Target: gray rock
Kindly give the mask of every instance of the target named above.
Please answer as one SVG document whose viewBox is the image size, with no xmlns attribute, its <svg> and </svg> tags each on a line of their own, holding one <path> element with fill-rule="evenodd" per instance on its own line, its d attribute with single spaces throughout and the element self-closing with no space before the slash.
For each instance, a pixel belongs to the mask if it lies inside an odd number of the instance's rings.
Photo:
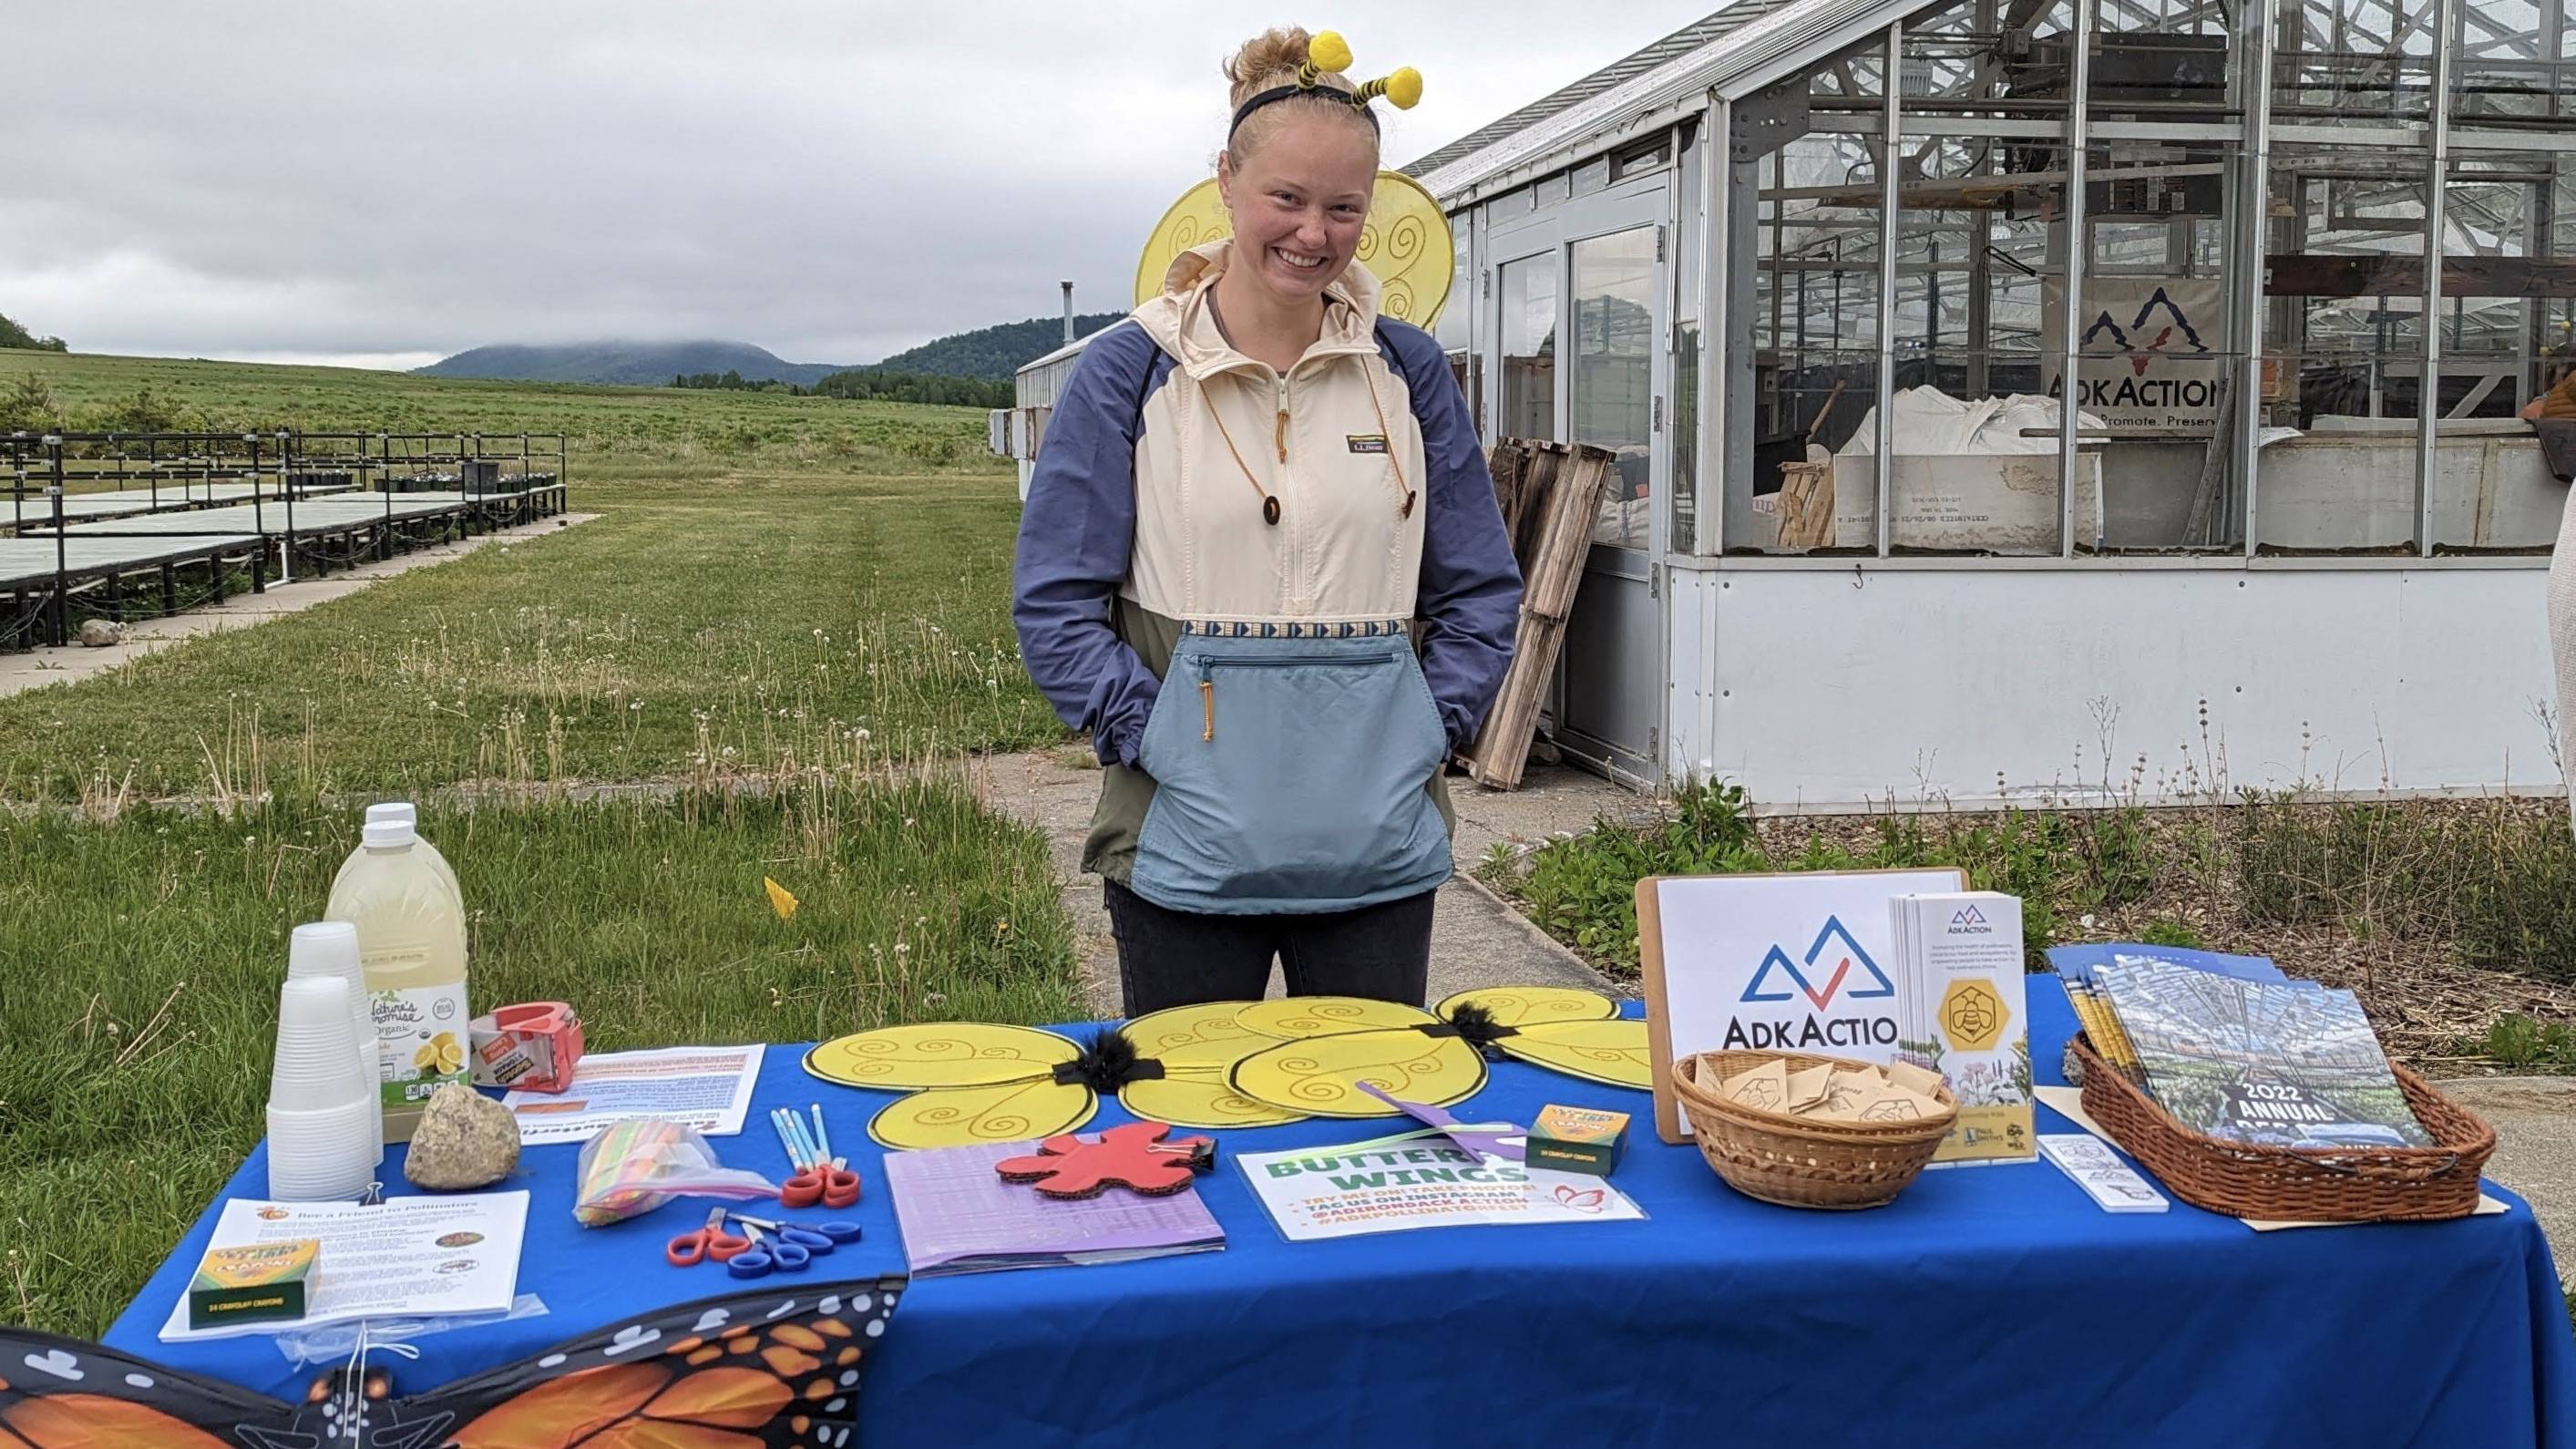
<svg viewBox="0 0 2576 1449">
<path fill-rule="evenodd" d="M 125 632 L 122 626 L 110 620 L 91 618 L 81 624 L 78 634 L 78 642 L 87 647 L 106 647 L 122 643 L 125 639 Z"/>
<path fill-rule="evenodd" d="M 427 1101 L 410 1140 L 404 1171 L 411 1183 L 433 1190 L 469 1190 L 489 1186 L 515 1170 L 521 1149 L 515 1117 L 500 1104 L 457 1082 L 439 1088 Z"/>
</svg>

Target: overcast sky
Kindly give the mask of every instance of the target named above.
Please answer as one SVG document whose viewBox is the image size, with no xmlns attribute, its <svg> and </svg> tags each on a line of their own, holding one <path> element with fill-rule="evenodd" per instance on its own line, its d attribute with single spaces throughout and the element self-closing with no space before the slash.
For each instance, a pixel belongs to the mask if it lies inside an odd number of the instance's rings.
<svg viewBox="0 0 2576 1449">
<path fill-rule="evenodd" d="M 479 343 L 713 337 L 754 341 L 793 361 L 867 362 L 948 332 L 1057 311 L 1057 279 L 1073 279 L 1082 311 L 1125 309 L 1139 247 L 1166 205 L 1208 171 L 1226 120 L 1220 59 L 1270 23 L 1341 28 L 1364 78 L 1410 63 L 1427 78 L 1422 105 L 1388 117 L 1386 162 L 1399 165 L 1719 7 L 1715 1 L 1343 0 L 1329 16 L 1224 0 L 1179 4 L 582 0 L 353 4 L 330 0 L 2 0 L 12 59 L 0 150 L 0 312 L 82 351 L 410 367 Z"/>
</svg>

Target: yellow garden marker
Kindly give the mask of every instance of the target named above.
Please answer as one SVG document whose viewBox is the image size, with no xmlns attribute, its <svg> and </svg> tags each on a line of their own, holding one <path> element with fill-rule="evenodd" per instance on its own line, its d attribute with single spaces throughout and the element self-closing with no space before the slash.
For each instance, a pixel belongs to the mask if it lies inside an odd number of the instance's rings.
<svg viewBox="0 0 2576 1449">
<path fill-rule="evenodd" d="M 772 878 L 764 876 L 763 883 L 770 903 L 780 919 L 785 920 L 792 918 L 799 905 L 798 898 Z"/>
</svg>

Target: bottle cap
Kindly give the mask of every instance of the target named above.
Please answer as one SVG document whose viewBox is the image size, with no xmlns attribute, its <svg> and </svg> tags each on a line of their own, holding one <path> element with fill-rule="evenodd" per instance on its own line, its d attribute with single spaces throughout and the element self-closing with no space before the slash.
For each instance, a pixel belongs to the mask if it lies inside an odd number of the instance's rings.
<svg viewBox="0 0 2576 1449">
<path fill-rule="evenodd" d="M 367 807 L 365 819 L 368 824 L 398 821 L 417 827 L 417 808 L 414 803 L 406 801 L 374 803 Z"/>
<path fill-rule="evenodd" d="M 413 823 L 402 820 L 370 820 L 363 828 L 362 835 L 363 845 L 369 848 L 406 848 L 414 844 L 417 838 Z"/>
</svg>

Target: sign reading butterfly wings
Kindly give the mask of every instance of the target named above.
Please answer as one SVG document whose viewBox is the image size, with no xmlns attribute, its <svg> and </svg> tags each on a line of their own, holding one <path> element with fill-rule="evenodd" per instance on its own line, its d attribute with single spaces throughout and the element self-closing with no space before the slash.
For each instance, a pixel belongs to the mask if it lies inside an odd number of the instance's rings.
<svg viewBox="0 0 2576 1449">
<path fill-rule="evenodd" d="M 385 1369 L 354 1378 L 337 1368 L 317 1377 L 301 1402 L 291 1404 L 84 1342 L 0 1325 L 0 1447 L 34 1449 L 237 1449 L 546 1449 L 559 1445 L 650 1445 L 657 1449 L 842 1449 L 853 1443 L 859 1377 L 905 1287 L 904 1278 L 888 1277 L 740 1293 L 681 1305 L 567 1341 L 539 1355 L 416 1396 L 396 1397 Z"/>
</svg>

